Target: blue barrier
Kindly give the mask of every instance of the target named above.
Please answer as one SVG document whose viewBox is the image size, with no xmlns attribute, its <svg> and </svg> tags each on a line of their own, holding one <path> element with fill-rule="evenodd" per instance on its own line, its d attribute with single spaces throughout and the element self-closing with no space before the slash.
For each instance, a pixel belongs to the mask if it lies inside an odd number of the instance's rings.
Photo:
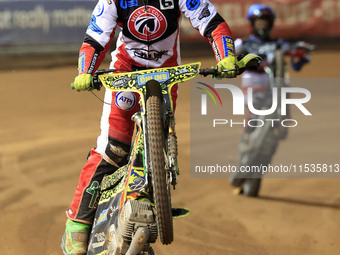
<svg viewBox="0 0 340 255">
<path fill-rule="evenodd" d="M 82 0 L 47 0 L 43 1 L 35 0 L 27 1 L 21 0 L 17 1 L 13 0 L 9 1 L 0 0 L 0 46 L 16 46 L 45 45 L 80 44 L 85 34 L 85 31 L 89 23 L 91 14 L 98 0 L 90 0 L 86 1 Z"/>
</svg>

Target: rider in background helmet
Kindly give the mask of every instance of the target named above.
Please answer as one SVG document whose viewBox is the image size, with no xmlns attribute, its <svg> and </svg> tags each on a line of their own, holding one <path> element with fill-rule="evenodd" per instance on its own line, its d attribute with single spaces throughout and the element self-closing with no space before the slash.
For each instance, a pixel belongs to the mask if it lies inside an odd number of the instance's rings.
<svg viewBox="0 0 340 255">
<path fill-rule="evenodd" d="M 235 46 L 236 54 L 249 53 L 261 54 L 256 51 L 256 45 L 261 45 L 267 42 L 276 41 L 280 42 L 284 46 L 288 46 L 288 43 L 280 39 L 275 39 L 271 38 L 271 32 L 274 26 L 276 15 L 272 8 L 270 6 L 263 4 L 254 4 L 250 6 L 247 14 L 247 18 L 251 26 L 252 31 L 250 36 L 246 38 L 238 39 L 235 42 Z M 291 56 L 291 66 L 294 71 L 300 71 L 303 66 L 310 61 L 310 56 L 302 49 L 305 43 L 300 41 L 302 47 L 293 52 L 288 48 L 287 49 L 286 54 Z M 263 72 L 263 68 L 266 63 L 266 56 L 261 56 L 264 57 L 264 61 L 257 71 L 259 72 Z"/>
<path fill-rule="evenodd" d="M 270 36 L 271 28 L 272 30 L 274 24 L 275 18 L 276 17 L 274 12 L 269 6 L 261 4 L 253 4 L 249 9 L 247 14 L 247 18 L 251 24 L 253 29 L 252 33 L 257 37 L 264 41 L 270 40 Z"/>
</svg>

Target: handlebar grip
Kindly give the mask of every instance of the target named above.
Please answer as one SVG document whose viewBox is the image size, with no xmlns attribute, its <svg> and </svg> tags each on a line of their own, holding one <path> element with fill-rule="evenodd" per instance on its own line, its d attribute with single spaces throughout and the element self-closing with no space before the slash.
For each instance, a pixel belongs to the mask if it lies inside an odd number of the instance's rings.
<svg viewBox="0 0 340 255">
<path fill-rule="evenodd" d="M 98 74 L 95 74 L 92 78 L 91 83 L 92 87 L 97 90 L 99 91 L 101 89 L 102 85 L 102 84 L 99 78 L 98 79 Z"/>
<path fill-rule="evenodd" d="M 200 68 L 199 73 L 205 77 L 209 75 L 217 76 L 219 72 L 218 71 L 217 69 L 201 69 Z"/>
<path fill-rule="evenodd" d="M 257 69 L 261 62 L 262 62 L 262 58 L 259 56 L 254 54 L 248 53 L 250 54 L 244 55 L 246 54 L 240 55 L 238 57 L 237 65 L 235 69 L 225 69 L 221 71 L 226 73 L 231 72 L 235 72 L 237 76 L 241 74 L 248 69 Z M 211 68 L 213 69 L 200 69 L 198 73 L 204 76 L 212 75 L 213 77 L 217 77 L 221 75 L 221 73 L 216 69 Z"/>
<path fill-rule="evenodd" d="M 95 89 L 100 90 L 102 85 L 100 81 L 94 82 L 94 81 L 92 77 L 91 85 L 92 89 L 89 90 Z M 72 90 L 75 90 L 75 86 L 74 83 L 71 83 L 70 86 Z"/>
</svg>

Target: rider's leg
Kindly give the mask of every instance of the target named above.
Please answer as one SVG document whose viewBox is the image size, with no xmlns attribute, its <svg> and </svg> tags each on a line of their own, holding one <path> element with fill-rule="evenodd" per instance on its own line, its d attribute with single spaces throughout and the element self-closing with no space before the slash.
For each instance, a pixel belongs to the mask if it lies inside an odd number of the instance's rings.
<svg viewBox="0 0 340 255">
<path fill-rule="evenodd" d="M 67 216 L 71 221 L 67 221 L 65 234 L 63 235 L 62 247 L 64 254 L 78 254 L 76 255 L 86 254 L 89 230 L 94 218 L 97 202 L 100 196 L 100 184 L 104 175 L 113 173 L 119 167 L 126 164 L 133 132 L 134 124 L 130 117 L 139 109 L 138 99 L 139 95 L 128 92 L 120 93 L 118 96 L 110 91 L 106 91 L 104 102 L 105 102 L 101 122 L 101 134 L 97 140 L 97 148 L 92 150 L 89 158 L 81 173 L 78 184 L 70 209 L 66 212 Z M 174 86 L 171 94 L 175 107 L 177 96 L 177 86 Z"/>
<path fill-rule="evenodd" d="M 85 223 L 92 224 L 93 219 L 96 206 L 96 201 L 99 197 L 99 186 L 104 175 L 113 173 L 119 167 L 127 163 L 127 156 L 129 152 L 132 135 L 134 126 L 131 117 L 139 108 L 137 102 L 139 96 L 128 92 L 120 93 L 116 98 L 116 94 L 110 91 L 106 91 L 105 95 L 103 112 L 101 120 L 101 134 L 97 140 L 97 145 L 96 149 L 92 150 L 89 158 L 81 173 L 78 184 L 70 209 L 67 213 L 68 218 Z M 130 101 L 128 106 L 122 104 L 119 100 L 123 102 Z"/>
<path fill-rule="evenodd" d="M 243 129 L 239 144 L 239 168 L 242 164 L 243 154 L 249 150 L 249 137 L 250 133 L 254 131 L 254 128 L 248 125 L 248 121 L 253 119 L 257 119 L 259 117 L 253 113 L 249 111 L 248 104 L 248 89 L 252 87 L 252 104 L 255 109 L 260 110 L 265 104 L 269 96 L 269 78 L 266 73 L 262 73 L 250 71 L 246 71 L 242 77 L 242 82 L 241 87 L 244 93 L 245 97 L 245 104 L 246 112 L 245 121 L 245 125 Z M 243 184 L 245 179 L 248 175 L 244 173 L 240 172 L 235 172 L 229 180 L 230 184 L 235 187 L 241 187 Z"/>
<path fill-rule="evenodd" d="M 246 114 L 246 124 L 251 119 L 257 119 L 258 116 L 249 111 L 248 104 L 248 88 L 252 88 L 252 95 L 253 107 L 259 111 L 266 103 L 267 99 L 271 96 L 269 93 L 269 78 L 267 74 L 262 72 L 253 72 L 247 71 L 242 77 L 242 82 L 241 87 L 244 93 L 245 97 L 245 105 L 247 113 Z M 251 133 L 254 129 L 247 124 L 243 131 L 245 133 Z"/>
<path fill-rule="evenodd" d="M 112 173 L 127 162 L 127 158 L 130 148 L 130 144 L 133 133 L 134 124 L 130 117 L 139 109 L 138 100 L 138 95 L 130 93 L 120 94 L 116 97 L 116 93 L 110 91 L 106 91 L 103 112 L 101 120 L 101 134 L 97 140 L 97 148 L 92 150 L 86 164 L 82 170 L 79 180 L 70 208 L 66 213 L 68 218 L 73 222 L 77 222 L 76 226 L 68 221 L 66 225 L 66 230 L 63 238 L 62 247 L 64 254 L 86 254 L 87 242 L 89 230 L 94 218 L 98 199 L 100 196 L 100 184 L 104 176 Z"/>
</svg>

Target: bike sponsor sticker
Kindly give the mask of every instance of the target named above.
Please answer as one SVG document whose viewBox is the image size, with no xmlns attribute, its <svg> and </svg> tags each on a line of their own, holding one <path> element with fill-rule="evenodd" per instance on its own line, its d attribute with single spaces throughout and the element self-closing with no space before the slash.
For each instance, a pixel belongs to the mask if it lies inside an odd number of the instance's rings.
<svg viewBox="0 0 340 255">
<path fill-rule="evenodd" d="M 103 210 L 100 215 L 96 224 L 97 225 L 106 221 L 107 219 L 107 217 L 108 209 L 104 210 Z"/>
<path fill-rule="evenodd" d="M 128 29 L 133 36 L 140 40 L 145 41 L 153 41 L 159 39 L 165 32 L 168 26 L 167 21 L 165 17 L 157 8 L 150 6 L 146 6 L 147 10 L 145 13 L 145 8 L 144 6 L 135 10 L 131 15 L 128 21 Z"/>
<path fill-rule="evenodd" d="M 151 80 L 155 80 L 159 82 L 161 82 L 165 81 L 169 79 L 169 73 L 165 72 L 160 72 L 162 73 L 155 73 L 142 75 L 138 76 L 138 85 L 143 85 L 147 82 Z"/>
<path fill-rule="evenodd" d="M 145 183 L 146 183 L 144 178 L 142 177 L 136 177 L 138 178 L 134 179 L 133 183 L 130 183 L 129 185 L 132 191 L 137 192 L 141 192 L 143 191 L 145 187 Z"/>
<path fill-rule="evenodd" d="M 115 102 L 118 107 L 123 110 L 128 111 L 132 109 L 135 105 L 136 103 L 136 99 L 135 95 L 131 92 L 121 91 L 123 92 L 119 92 L 116 96 Z"/>
<path fill-rule="evenodd" d="M 188 10 L 193 11 L 197 9 L 200 5 L 200 0 L 187 0 L 186 5 L 188 9 Z"/>
<path fill-rule="evenodd" d="M 118 208 L 120 207 L 116 206 L 111 205 L 109 209 L 109 213 L 108 213 L 112 219 L 114 213 L 118 211 L 120 209 Z"/>
<path fill-rule="evenodd" d="M 97 242 L 104 242 L 105 240 L 106 235 L 105 234 L 104 232 L 99 232 L 101 233 L 97 233 L 93 236 L 97 239 Z"/>
<path fill-rule="evenodd" d="M 121 8 L 126 9 L 130 7 L 137 6 L 138 6 L 138 1 L 136 0 L 120 0 L 120 4 Z"/>
<path fill-rule="evenodd" d="M 131 79 L 127 77 L 121 77 L 117 79 L 116 79 L 112 82 L 111 86 L 118 87 L 123 87 L 125 85 L 126 85 L 125 88 L 127 85 L 128 83 Z"/>
</svg>

